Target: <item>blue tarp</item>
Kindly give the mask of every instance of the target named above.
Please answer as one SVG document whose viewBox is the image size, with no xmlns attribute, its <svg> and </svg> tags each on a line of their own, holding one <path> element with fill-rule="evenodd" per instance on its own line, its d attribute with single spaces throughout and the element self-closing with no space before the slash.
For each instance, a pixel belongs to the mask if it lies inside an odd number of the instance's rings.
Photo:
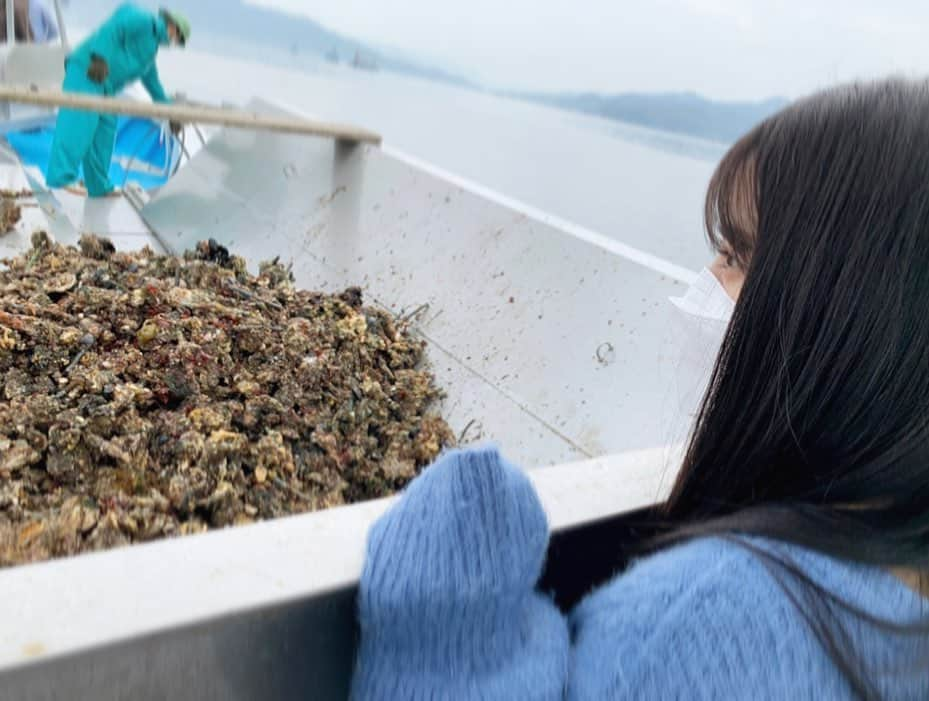
<svg viewBox="0 0 929 701">
<path fill-rule="evenodd" d="M 121 187 L 127 182 L 136 182 L 145 189 L 152 189 L 165 184 L 180 158 L 181 150 L 176 140 L 169 134 L 164 134 L 160 123 L 145 119 L 132 117 L 118 117 L 116 144 L 109 172 L 112 183 Z M 54 130 L 54 125 L 26 131 L 6 133 L 6 137 L 25 165 L 38 167 L 45 176 L 50 154 Z"/>
</svg>

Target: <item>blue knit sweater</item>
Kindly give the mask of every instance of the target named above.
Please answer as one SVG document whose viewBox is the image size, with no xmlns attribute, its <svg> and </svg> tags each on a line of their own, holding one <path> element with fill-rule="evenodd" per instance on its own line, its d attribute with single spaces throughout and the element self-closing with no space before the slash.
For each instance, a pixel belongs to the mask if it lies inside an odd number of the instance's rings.
<svg viewBox="0 0 929 701">
<path fill-rule="evenodd" d="M 804 617 L 755 552 L 729 540 L 703 538 L 649 557 L 586 598 L 567 619 L 534 587 L 541 571 L 548 540 L 547 522 L 537 497 L 525 476 L 490 450 L 449 453 L 412 483 L 399 501 L 372 529 L 358 598 L 362 638 L 351 692 L 355 700 L 455 699 L 474 700 L 571 699 L 852 699 L 851 687 L 825 651 Z M 927 615 L 929 603 L 887 572 L 836 560 L 793 546 L 751 538 L 749 545 L 791 562 L 826 591 L 872 615 L 900 623 L 912 623 Z M 894 636 L 838 609 L 836 614 L 847 633 L 845 644 L 867 661 L 884 699 L 929 700 L 928 643 L 926 636 Z M 786 586 L 803 600 L 803 589 Z"/>
</svg>

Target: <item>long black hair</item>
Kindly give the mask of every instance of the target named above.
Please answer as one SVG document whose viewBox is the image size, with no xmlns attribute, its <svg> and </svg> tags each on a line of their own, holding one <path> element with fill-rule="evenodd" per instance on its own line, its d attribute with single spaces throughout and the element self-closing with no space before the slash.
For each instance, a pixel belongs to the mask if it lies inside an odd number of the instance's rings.
<svg viewBox="0 0 929 701">
<path fill-rule="evenodd" d="M 712 534 L 751 534 L 791 542 L 840 558 L 881 567 L 929 570 L 929 81 L 892 80 L 830 89 L 795 103 L 757 126 L 728 151 L 710 182 L 706 204 L 706 225 L 711 242 L 745 268 L 746 278 L 690 439 L 683 465 L 661 517 L 675 539 Z M 877 698 L 877 686 L 860 660 L 844 647 L 826 593 L 799 604 L 828 652 L 861 698 Z M 815 585 L 783 562 L 772 568 L 782 585 L 789 576 L 807 592 Z M 929 626 L 920 626 L 908 632 L 928 635 Z"/>
</svg>

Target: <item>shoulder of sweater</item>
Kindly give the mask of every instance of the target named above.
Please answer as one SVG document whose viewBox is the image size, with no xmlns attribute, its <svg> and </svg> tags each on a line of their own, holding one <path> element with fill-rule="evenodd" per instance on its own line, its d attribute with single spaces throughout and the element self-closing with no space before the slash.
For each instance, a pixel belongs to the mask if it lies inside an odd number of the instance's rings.
<svg viewBox="0 0 929 701">
<path fill-rule="evenodd" d="M 823 676 L 815 672 L 831 667 L 800 614 L 754 552 L 728 540 L 706 538 L 680 545 L 643 560 L 583 601 L 571 617 L 575 643 L 572 698 L 708 698 L 776 689 L 787 690 L 794 684 Z M 840 683 L 836 678 L 820 678 L 818 683 L 828 685 Z"/>
<path fill-rule="evenodd" d="M 709 590 L 724 589 L 735 586 L 741 591 L 751 588 L 763 590 L 781 597 L 786 596 L 778 585 L 765 561 L 788 563 L 826 591 L 847 602 L 866 609 L 876 608 L 875 614 L 886 608 L 888 616 L 910 610 L 924 611 L 926 602 L 891 573 L 880 568 L 846 561 L 796 545 L 759 537 L 730 538 L 710 537 L 694 540 L 637 561 L 624 573 L 588 597 L 575 613 L 580 616 L 590 606 L 598 606 L 619 595 L 625 601 L 639 597 L 649 601 L 657 596 L 699 595 Z"/>
<path fill-rule="evenodd" d="M 703 538 L 670 548 L 635 562 L 622 574 L 588 596 L 572 613 L 574 626 L 582 625 L 590 618 L 602 619 L 605 614 L 622 612 L 622 617 L 641 616 L 654 623 L 656 618 L 665 618 L 672 614 L 672 604 L 681 600 L 697 598 L 735 587 L 738 592 L 760 589 L 769 595 L 776 585 L 757 556 L 747 549 L 731 541 L 719 538 Z"/>
</svg>

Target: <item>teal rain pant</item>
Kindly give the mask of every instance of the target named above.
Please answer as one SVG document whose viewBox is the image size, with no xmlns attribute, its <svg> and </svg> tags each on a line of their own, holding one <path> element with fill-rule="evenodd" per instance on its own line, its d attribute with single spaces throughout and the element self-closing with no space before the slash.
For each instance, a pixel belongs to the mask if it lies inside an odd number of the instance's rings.
<svg viewBox="0 0 929 701">
<path fill-rule="evenodd" d="M 103 197 L 115 188 L 109 178 L 109 169 L 116 139 L 117 121 L 116 116 L 66 109 L 61 109 L 58 114 L 46 179 L 48 187 L 59 188 L 74 184 L 79 180 L 79 166 L 83 164 L 83 175 L 88 194 L 92 197 Z M 104 86 L 92 82 L 86 75 L 86 67 L 69 62 L 66 71 L 63 87 L 64 92 L 81 93 L 103 96 L 105 92 Z"/>
</svg>

